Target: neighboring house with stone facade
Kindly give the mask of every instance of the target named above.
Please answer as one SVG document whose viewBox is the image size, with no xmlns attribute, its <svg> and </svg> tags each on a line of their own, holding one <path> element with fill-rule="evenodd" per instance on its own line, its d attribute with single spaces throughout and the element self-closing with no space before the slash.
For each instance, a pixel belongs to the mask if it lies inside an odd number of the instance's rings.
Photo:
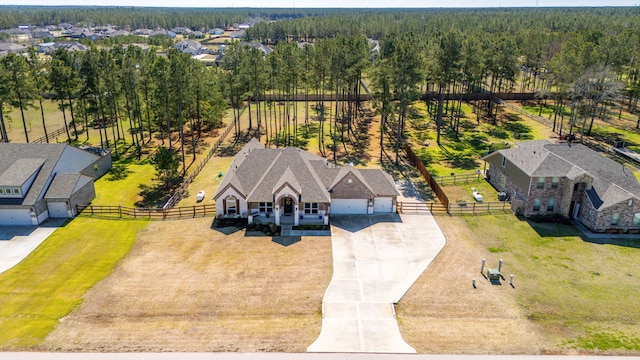
<svg viewBox="0 0 640 360">
<path fill-rule="evenodd" d="M 499 191 L 506 192 L 512 202 L 512 210 L 526 216 L 553 214 L 559 214 L 565 217 L 578 220 L 593 232 L 621 232 L 636 233 L 640 232 L 640 185 L 631 171 L 618 163 L 581 144 L 559 143 L 552 143 L 546 140 L 538 140 L 520 143 L 514 148 L 499 150 L 488 155 L 483 159 L 490 164 L 487 174 L 488 181 Z"/>
<path fill-rule="evenodd" d="M 38 225 L 50 218 L 71 218 L 77 214 L 77 205 L 88 205 L 95 197 L 94 180 L 107 172 L 112 167 L 110 152 L 99 152 L 92 149 L 83 150 L 66 144 L 38 144 L 0 143 L 0 226 L 31 225 Z"/>
<path fill-rule="evenodd" d="M 396 203 L 399 193 L 391 176 L 381 169 L 358 169 L 352 166 L 335 166 L 325 159 L 295 147 L 275 148 L 266 148 L 256 139 L 252 139 L 235 157 L 213 198 L 216 202 L 216 211 L 219 216 L 247 217 L 249 222 L 273 222 L 278 225 L 285 224 L 298 225 L 301 221 L 328 224 L 330 214 L 371 214 L 381 212 L 391 213 L 396 211 Z"/>
</svg>

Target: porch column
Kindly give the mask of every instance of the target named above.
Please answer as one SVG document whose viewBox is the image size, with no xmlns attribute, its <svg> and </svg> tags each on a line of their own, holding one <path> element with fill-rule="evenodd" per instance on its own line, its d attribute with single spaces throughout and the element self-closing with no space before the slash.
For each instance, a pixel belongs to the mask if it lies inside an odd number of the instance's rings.
<svg viewBox="0 0 640 360">
<path fill-rule="evenodd" d="M 279 226 L 280 224 L 280 211 L 279 204 L 276 204 L 275 207 L 275 224 Z"/>
<path fill-rule="evenodd" d="M 294 226 L 298 226 L 299 224 L 299 207 L 296 203 L 296 205 L 294 205 Z"/>
</svg>

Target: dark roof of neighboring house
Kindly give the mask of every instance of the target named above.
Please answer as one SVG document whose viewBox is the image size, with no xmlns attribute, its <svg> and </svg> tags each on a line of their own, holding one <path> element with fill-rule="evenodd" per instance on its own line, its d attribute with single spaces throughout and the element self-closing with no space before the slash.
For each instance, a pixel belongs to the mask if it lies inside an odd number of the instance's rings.
<svg viewBox="0 0 640 360">
<path fill-rule="evenodd" d="M 640 198 L 640 184 L 630 170 L 618 163 L 581 144 L 573 144 L 565 143 L 555 144 L 545 140 L 534 141 L 519 143 L 517 148 L 499 150 L 495 152 L 501 154 L 531 177 L 565 177 L 572 179 L 585 174 L 593 178 L 592 189 L 588 190 L 587 194 L 596 208 L 603 208 L 629 199 L 633 197 Z M 487 156 L 488 159 L 496 153 Z"/>
<path fill-rule="evenodd" d="M 344 167 L 339 167 L 329 163 L 326 159 L 294 147 L 289 147 L 273 149 L 264 147 L 257 139 L 252 139 L 235 157 L 216 194 L 215 198 L 231 186 L 244 195 L 247 202 L 273 202 L 273 193 L 286 183 L 301 194 L 301 202 L 331 202 L 329 190 L 338 181 L 350 173 L 359 179 L 377 196 L 394 196 L 399 194 L 392 178 L 382 170 L 372 169 L 358 169 L 350 166 Z"/>
<path fill-rule="evenodd" d="M 56 174 L 45 196 L 46 199 L 69 199 L 73 193 L 86 184 L 91 181 L 90 177 L 76 173 L 59 173 L 61 174 Z"/>
<path fill-rule="evenodd" d="M 0 176 L 10 179 L 21 175 L 13 175 L 12 172 L 17 170 L 14 164 L 17 162 L 21 162 L 26 159 L 36 159 L 33 161 L 43 161 L 38 173 L 25 197 L 17 204 L 24 205 L 34 205 L 42 196 L 48 181 L 60 159 L 65 151 L 80 151 L 84 155 L 78 158 L 76 155 L 76 162 L 64 165 L 67 172 L 80 171 L 88 166 L 99 157 L 66 144 L 40 144 L 0 143 Z M 87 159 L 86 165 L 80 160 Z"/>
</svg>

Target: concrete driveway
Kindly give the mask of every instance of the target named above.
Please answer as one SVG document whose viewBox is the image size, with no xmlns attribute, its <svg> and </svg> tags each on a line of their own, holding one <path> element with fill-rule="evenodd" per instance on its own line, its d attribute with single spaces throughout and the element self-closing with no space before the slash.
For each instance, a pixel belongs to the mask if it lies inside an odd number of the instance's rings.
<svg viewBox="0 0 640 360">
<path fill-rule="evenodd" d="M 333 277 L 323 299 L 323 319 L 321 333 L 317 340 L 307 348 L 307 352 L 357 352 L 380 353 L 413 353 L 417 352 L 402 339 L 395 317 L 394 306 L 403 296 L 445 245 L 445 239 L 439 227 L 431 215 L 374 214 L 370 215 L 345 215 L 332 217 Z"/>
<path fill-rule="evenodd" d="M 0 226 L 0 274 L 19 263 L 34 250 L 63 223 L 67 219 L 50 219 L 44 223 L 38 226 Z"/>
</svg>

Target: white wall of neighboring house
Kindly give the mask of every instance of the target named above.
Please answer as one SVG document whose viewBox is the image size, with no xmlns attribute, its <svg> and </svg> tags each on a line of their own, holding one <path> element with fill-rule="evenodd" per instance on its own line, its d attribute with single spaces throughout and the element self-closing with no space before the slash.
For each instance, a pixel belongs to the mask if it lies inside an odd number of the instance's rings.
<svg viewBox="0 0 640 360">
<path fill-rule="evenodd" d="M 233 188 L 229 187 L 220 195 L 216 201 L 216 214 L 219 215 L 224 214 L 224 207 L 223 200 L 229 198 L 227 197 L 232 196 L 239 200 L 239 205 L 240 209 L 238 209 L 238 215 L 248 212 L 247 204 L 244 198 L 237 192 Z"/>
</svg>

